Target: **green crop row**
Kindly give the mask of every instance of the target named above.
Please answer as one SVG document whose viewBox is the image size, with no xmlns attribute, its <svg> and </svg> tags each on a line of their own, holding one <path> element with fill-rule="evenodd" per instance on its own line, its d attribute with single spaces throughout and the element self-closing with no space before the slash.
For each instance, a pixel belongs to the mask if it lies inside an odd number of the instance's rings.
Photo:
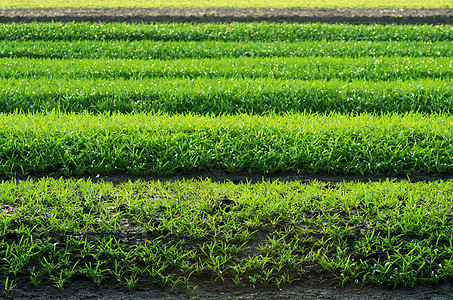
<svg viewBox="0 0 453 300">
<path fill-rule="evenodd" d="M 243 58 L 197 59 L 155 60 L 88 59 L 70 60 L 36 59 L 20 58 L 16 59 L 4 58 L 0 60 L 0 78 L 7 79 L 13 78 L 20 79 L 45 77 L 49 78 L 86 79 L 137 79 L 162 77 L 167 78 L 226 78 L 261 78 L 265 77 L 302 80 L 337 79 L 345 81 L 362 80 L 402 80 L 428 78 L 449 79 L 453 77 L 453 60 L 449 58 L 438 58 L 388 57 L 370 57 L 348 58 L 318 57 L 315 61 L 311 58 L 284 58 L 280 57 L 266 58 Z"/>
<path fill-rule="evenodd" d="M 40 78 L 23 80 L 11 79 L 0 79 L 0 112 L 6 113 L 18 110 L 25 112 L 43 112 L 55 109 L 64 112 L 78 112 L 89 111 L 94 113 L 111 112 L 152 112 L 216 114 L 229 113 L 254 113 L 258 114 L 271 111 L 282 113 L 289 111 L 302 112 L 306 111 L 317 112 L 365 113 L 406 112 L 415 111 L 428 113 L 453 112 L 453 85 L 451 80 L 424 79 L 415 81 L 381 81 L 377 82 L 361 81 L 348 82 L 335 80 L 327 81 L 313 81 L 285 80 L 268 78 L 254 79 L 233 79 L 213 78 L 184 79 L 164 78 L 135 80 L 88 80 L 65 80 Z"/>
<path fill-rule="evenodd" d="M 42 172 L 70 175 L 118 173 L 141 175 L 154 174 L 159 175 L 215 169 L 225 170 L 232 173 L 243 172 L 273 173 L 280 172 L 304 172 L 308 173 L 396 175 L 417 174 L 440 174 L 451 173 L 453 169 L 453 140 L 452 115 L 426 116 L 416 114 L 375 116 L 370 115 L 348 116 L 333 114 L 328 116 L 291 114 L 280 116 L 273 115 L 263 116 L 238 115 L 234 116 L 175 116 L 138 114 L 134 115 L 82 115 L 49 113 L 45 115 L 0 115 L 0 174 L 6 175 Z"/>
<path fill-rule="evenodd" d="M 306 278 L 323 279 L 341 286 L 350 283 L 365 284 L 369 283 L 394 287 L 411 287 L 420 282 L 438 283 L 453 277 L 452 252 L 453 233 L 451 222 L 451 205 L 452 181 L 412 184 L 408 182 L 344 183 L 326 185 L 317 181 L 302 185 L 298 182 L 262 182 L 258 184 L 213 183 L 209 181 L 143 182 L 130 182 L 115 186 L 104 182 L 93 183 L 88 180 L 65 180 L 43 179 L 38 181 L 8 181 L 0 183 L 0 262 L 2 290 L 14 297 L 14 284 L 53 285 L 63 291 L 75 277 L 87 279 L 97 285 L 104 284 L 117 285 L 129 290 L 140 287 L 181 285 L 194 290 L 194 284 L 210 275 L 210 283 L 221 282 L 235 286 L 249 286 L 257 288 L 268 286 L 281 287 Z"/>
<path fill-rule="evenodd" d="M 118 185 L 103 182 L 93 183 L 89 180 L 56 180 L 47 178 L 37 181 L 8 181 L 0 183 L 0 277 L 3 292 L 15 297 L 14 284 L 53 285 L 63 291 L 74 278 L 83 278 L 98 285 L 120 286 L 129 290 L 142 287 L 180 285 L 185 288 L 194 289 L 197 282 L 206 280 L 207 273 L 212 284 L 218 282 L 240 287 L 247 286 L 258 288 L 269 286 L 280 288 L 296 281 L 305 281 L 307 277 L 322 280 L 342 286 L 346 284 L 375 284 L 393 287 L 411 287 L 420 282 L 436 284 L 453 277 L 452 250 L 453 237 L 451 203 L 452 181 L 412 184 L 408 182 L 347 183 L 327 184 L 315 181 L 302 185 L 298 182 L 263 182 L 256 184 L 213 183 L 208 180 L 199 181 L 151 182 L 130 182 Z"/>
<path fill-rule="evenodd" d="M 382 42 L 348 41 L 281 42 L 217 42 L 213 41 L 193 42 L 158 42 L 145 40 L 143 41 L 55 41 L 0 41 L 0 57 L 18 58 L 18 57 L 64 59 L 97 58 L 134 59 L 162 59 L 201 58 L 246 57 L 271 57 L 275 56 L 286 57 L 360 57 L 364 56 L 379 57 L 385 56 L 435 57 L 453 57 L 453 42 L 447 42 Z"/>
<path fill-rule="evenodd" d="M 449 25 L 440 25 L 436 26 L 424 25 L 357 25 L 335 24 L 280 24 L 261 22 L 263 23 L 197 24 L 180 23 L 160 24 L 99 23 L 16 23 L 0 25 L 0 40 L 44 40 L 48 41 L 65 40 L 73 41 L 78 40 L 142 40 L 165 41 L 238 41 L 242 42 L 249 41 L 284 41 L 288 42 L 329 40 L 334 41 L 422 41 L 426 42 L 443 41 L 453 41 L 453 28 Z"/>
</svg>

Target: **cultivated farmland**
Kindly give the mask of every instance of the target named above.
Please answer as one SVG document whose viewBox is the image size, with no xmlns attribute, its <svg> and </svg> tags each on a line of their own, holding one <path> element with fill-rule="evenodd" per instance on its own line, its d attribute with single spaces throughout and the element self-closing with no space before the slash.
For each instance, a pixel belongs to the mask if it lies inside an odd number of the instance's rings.
<svg viewBox="0 0 453 300">
<path fill-rule="evenodd" d="M 243 297 L 265 289 L 268 297 L 281 290 L 303 292 L 302 285 L 311 290 L 341 286 L 340 296 L 357 297 L 356 292 L 373 291 L 379 298 L 380 287 L 433 289 L 453 278 L 452 183 L 448 179 L 453 170 L 453 29 L 451 25 L 384 25 L 240 23 L 218 24 L 159 23 L 155 24 L 103 23 L 31 23 L 0 24 L 0 188 L 0 285 L 5 296 L 35 298 L 41 289 L 57 298 L 82 285 L 88 296 L 95 287 L 110 287 L 121 296 L 182 298 L 215 296 L 210 288 L 220 291 L 215 297 Z M 220 181 L 213 181 L 202 174 L 223 174 Z M 291 175 L 294 181 L 268 180 Z M 322 181 L 323 176 L 336 177 L 335 183 Z M 410 182 L 413 177 L 438 181 Z M 349 175 L 362 182 L 342 181 Z M 263 180 L 252 182 L 246 179 L 263 176 Z M 239 176 L 245 179 L 239 182 L 227 180 Z M 201 174 L 201 178 L 188 180 L 195 174 Z M 381 178 L 375 183 L 366 179 Z"/>
</svg>

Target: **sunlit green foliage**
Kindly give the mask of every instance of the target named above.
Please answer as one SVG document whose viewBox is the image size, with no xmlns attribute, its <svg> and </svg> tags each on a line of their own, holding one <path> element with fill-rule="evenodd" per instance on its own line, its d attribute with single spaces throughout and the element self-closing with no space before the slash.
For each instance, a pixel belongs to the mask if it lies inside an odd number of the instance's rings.
<svg viewBox="0 0 453 300">
<path fill-rule="evenodd" d="M 140 41 L 84 41 L 0 41 L 0 58 L 17 58 L 21 57 L 30 58 L 75 59 L 89 58 L 94 59 L 104 58 L 141 59 L 145 60 L 160 59 L 165 60 L 187 58 L 209 58 L 213 59 L 226 58 L 259 57 L 310 57 L 314 59 L 320 57 L 378 57 L 389 56 L 412 57 L 453 57 L 453 45 L 452 41 L 434 42 L 410 42 L 404 41 L 400 42 L 334 41 L 326 41 L 276 42 L 231 42 L 199 41 L 177 42 L 172 41 L 164 42 L 144 40 Z"/>
<path fill-rule="evenodd" d="M 346 81 L 362 80 L 375 81 L 404 80 L 413 80 L 429 78 L 438 79 L 453 79 L 453 62 L 451 57 L 420 57 L 382 56 L 378 57 L 366 56 L 352 58 L 348 57 L 309 57 L 267 57 L 261 58 L 239 57 L 235 58 L 227 57 L 215 59 L 203 58 L 181 59 L 159 59 L 155 60 L 102 58 L 96 59 L 64 59 L 60 60 L 52 59 L 5 58 L 0 61 L 0 73 L 3 79 L 35 79 L 39 78 L 72 79 L 106 79 L 110 80 L 123 79 L 154 79 L 159 80 L 163 78 L 170 80 L 180 78 L 220 78 L 267 78 L 310 81 L 311 80 L 322 80 L 329 81 L 335 79 Z"/>
<path fill-rule="evenodd" d="M 0 175 L 21 178 L 31 175 L 101 176 L 168 175 L 219 170 L 226 173 L 283 174 L 290 173 L 376 175 L 449 175 L 453 171 L 452 82 L 453 32 L 451 26 L 367 26 L 308 24 L 153 24 L 35 24 L 0 24 Z M 189 288 L 207 273 L 212 282 L 228 282 L 255 287 L 270 285 L 278 287 L 309 277 L 316 279 L 327 278 L 338 285 L 371 283 L 389 286 L 412 286 L 422 281 L 435 283 L 452 278 L 451 182 L 419 183 L 399 182 L 326 184 L 315 181 L 308 183 L 212 183 L 208 181 L 138 182 L 119 185 L 86 181 L 43 179 L 37 182 L 14 180 L 0 182 L 0 280 L 6 296 L 25 278 L 34 285 L 51 284 L 62 290 L 73 277 L 86 277 L 98 285 L 113 280 L 130 290 L 142 284 L 164 286 L 181 284 Z"/>
<path fill-rule="evenodd" d="M 161 41 L 212 41 L 235 42 L 273 42 L 280 41 L 284 42 L 311 41 L 417 41 L 429 42 L 453 41 L 453 28 L 449 25 L 357 25 L 335 24 L 300 24 L 294 23 L 284 24 L 261 22 L 263 23 L 242 23 L 220 24 L 216 23 L 200 24 L 175 23 L 165 24 L 94 23 L 13 23 L 0 25 L 0 40 L 20 41 L 33 40 L 58 41 L 63 40 L 67 41 L 88 40 L 109 41 L 113 40 L 130 41 L 140 40 Z"/>
<path fill-rule="evenodd" d="M 370 115 L 352 116 L 333 114 L 328 116 L 291 114 L 280 116 L 273 115 L 263 116 L 238 115 L 234 116 L 196 116 L 191 114 L 175 116 L 138 114 L 134 115 L 69 115 L 50 113 L 46 115 L 22 115 L 0 116 L 0 144 L 1 174 L 17 174 L 35 172 L 54 172 L 67 175 L 127 173 L 137 175 L 153 174 L 160 175 L 201 170 L 220 169 L 232 172 L 256 172 L 260 173 L 293 172 L 344 174 L 374 174 L 399 175 L 423 173 L 432 174 L 449 173 L 453 167 L 453 134 L 451 125 L 453 121 L 451 116 L 423 116 L 419 114 L 375 116 Z"/>
<path fill-rule="evenodd" d="M 216 114 L 235 113 L 250 113 L 261 114 L 267 112 L 284 113 L 288 111 L 299 112 L 309 111 L 314 112 L 365 113 L 369 112 L 384 113 L 392 112 L 399 113 L 414 111 L 429 113 L 453 112 L 453 80 L 422 79 L 415 81 L 384 81 L 372 82 L 360 80 L 350 82 L 335 80 L 326 81 L 320 80 L 305 81 L 301 80 L 288 80 L 267 78 L 255 79 L 241 79 L 207 78 L 201 77 L 194 79 L 166 78 L 125 80 L 120 78 L 111 80 L 100 79 L 64 80 L 50 78 L 14 79 L 0 80 L 0 111 L 9 113 L 18 110 L 25 112 L 44 112 L 54 109 L 64 112 L 79 112 L 88 111 L 96 113 L 109 112 L 152 112 Z"/>
<path fill-rule="evenodd" d="M 171 286 L 179 284 L 192 289 L 197 280 L 206 280 L 206 273 L 211 282 L 224 282 L 255 287 L 272 286 L 280 287 L 310 277 L 316 279 L 322 276 L 335 284 L 342 285 L 349 283 L 373 283 L 391 287 L 404 286 L 411 287 L 420 282 L 438 283 L 453 276 L 451 244 L 453 240 L 451 205 L 452 181 L 412 184 L 408 182 L 348 183 L 326 184 L 315 181 L 308 184 L 297 182 L 263 182 L 256 184 L 213 183 L 209 181 L 141 182 L 130 182 L 115 186 L 109 183 L 81 180 L 44 179 L 37 181 L 7 181 L 0 184 L 0 232 L 0 281 L 5 283 L 5 293 L 10 291 L 18 277 L 36 285 L 53 284 L 62 291 L 73 276 L 84 277 L 99 285 L 108 282 L 115 282 L 127 289 L 133 289 L 138 285 Z"/>
</svg>

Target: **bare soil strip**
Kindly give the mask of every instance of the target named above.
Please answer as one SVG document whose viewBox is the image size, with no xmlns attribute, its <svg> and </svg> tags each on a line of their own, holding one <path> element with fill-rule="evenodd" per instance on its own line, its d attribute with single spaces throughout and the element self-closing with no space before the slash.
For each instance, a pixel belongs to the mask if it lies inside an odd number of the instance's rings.
<svg viewBox="0 0 453 300">
<path fill-rule="evenodd" d="M 321 300 L 325 299 L 334 300 L 380 300 L 384 299 L 401 300 L 409 299 L 416 300 L 428 299 L 443 300 L 452 299 L 453 285 L 449 282 L 445 282 L 439 285 L 421 284 L 414 288 L 404 288 L 396 289 L 368 286 L 351 285 L 341 288 L 309 280 L 298 282 L 290 286 L 285 286 L 280 289 L 270 287 L 257 289 L 243 287 L 216 285 L 200 282 L 198 288 L 192 291 L 181 288 L 172 289 L 172 288 L 161 289 L 150 287 L 144 287 L 130 292 L 114 284 L 97 286 L 87 280 L 81 279 L 77 281 L 68 283 L 62 293 L 56 287 L 46 286 L 39 289 L 27 287 L 15 287 L 15 296 L 7 299 L 23 300 L 34 299 L 69 299 L 73 300 L 86 299 L 110 300 L 123 299 L 157 299 L 162 300 L 207 299 L 214 300 L 237 299 L 263 300 L 278 299 L 294 300 L 299 299 Z"/>
<path fill-rule="evenodd" d="M 47 22 L 51 21 L 60 22 L 127 22 L 131 23 L 176 22 L 201 23 L 220 22 L 245 22 L 310 23 L 316 22 L 329 23 L 364 24 L 453 24 L 453 8 L 425 9 L 413 9 L 409 8 L 401 9 L 396 8 L 388 9 L 366 9 L 344 8 L 339 9 L 319 8 L 307 8 L 295 7 L 293 8 L 94 8 L 62 8 L 40 9 L 0 9 L 0 23 L 21 22 Z"/>
<path fill-rule="evenodd" d="M 270 182 L 275 181 L 285 182 L 292 181 L 299 181 L 303 183 L 308 183 L 315 180 L 329 184 L 333 184 L 341 182 L 360 182 L 365 183 L 369 182 L 390 181 L 409 181 L 412 183 L 423 182 L 444 181 L 453 179 L 453 175 L 434 176 L 430 175 L 420 174 L 404 177 L 375 176 L 371 175 L 345 175 L 313 174 L 299 174 L 295 173 L 273 174 L 268 175 L 255 173 L 251 174 L 241 173 L 237 174 L 233 174 L 220 170 L 203 171 L 186 173 L 179 173 L 169 176 L 133 176 L 129 174 L 120 174 L 74 177 L 70 178 L 90 180 L 93 182 L 103 181 L 115 184 L 121 184 L 130 181 L 152 181 L 171 182 L 183 180 L 209 180 L 213 182 L 231 182 L 236 184 L 248 182 L 255 183 L 265 180 Z M 26 175 L 17 175 L 14 178 L 20 180 L 25 180 L 29 179 L 37 181 L 43 178 L 49 177 L 57 179 L 66 177 L 60 175 L 43 173 L 37 173 Z M 0 176 L 0 182 L 11 180 L 13 178 L 4 176 Z"/>
</svg>

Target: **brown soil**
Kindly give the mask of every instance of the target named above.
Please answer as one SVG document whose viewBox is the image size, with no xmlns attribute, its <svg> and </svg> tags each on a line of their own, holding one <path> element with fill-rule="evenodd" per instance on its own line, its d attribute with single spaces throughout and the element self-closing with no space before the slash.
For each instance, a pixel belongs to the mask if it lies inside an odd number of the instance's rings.
<svg viewBox="0 0 453 300">
<path fill-rule="evenodd" d="M 0 22 L 30 22 L 34 21 L 45 22 L 49 21 L 66 22 L 72 21 L 81 22 L 89 21 L 94 22 L 142 22 L 146 23 L 157 22 L 261 22 L 259 21 L 298 23 L 316 22 L 360 24 L 370 24 L 374 23 L 385 24 L 453 24 L 453 9 L 449 8 L 431 9 L 356 9 L 346 8 L 338 9 L 316 8 L 302 8 L 297 7 L 293 8 L 98 8 L 94 9 L 80 8 L 28 9 L 0 9 Z"/>
<path fill-rule="evenodd" d="M 384 24 L 453 24 L 453 9 L 325 9 L 303 8 L 243 8 L 239 9 L 227 8 L 198 8 L 144 9 L 140 8 L 128 9 L 124 8 L 106 9 L 64 9 L 0 9 L 0 22 L 62 21 L 125 22 L 225 22 L 237 21 L 242 22 L 261 21 L 284 22 L 315 22 L 365 24 L 375 23 Z M 340 288 L 330 284 L 308 279 L 280 289 L 274 288 L 243 288 L 222 284 L 209 284 L 200 279 L 194 283 L 199 286 L 194 292 L 182 288 L 170 289 L 160 289 L 142 285 L 136 291 L 128 292 L 115 285 L 106 283 L 98 287 L 84 279 L 79 278 L 66 285 L 64 291 L 60 292 L 56 287 L 40 285 L 36 288 L 27 283 L 20 282 L 9 296 L 0 296 L 0 299 L 434 299 L 453 299 L 453 282 L 447 281 L 435 286 L 426 284 L 420 284 L 414 288 L 400 289 L 390 289 L 373 286 L 350 285 Z M 264 177 L 260 174 L 250 175 L 233 175 L 218 171 L 184 174 L 168 177 L 159 177 L 160 180 L 177 180 L 185 178 L 209 178 L 215 181 L 228 181 L 239 182 L 249 180 L 254 181 L 263 179 L 284 181 L 291 180 L 309 181 L 314 179 L 326 182 L 353 181 L 372 181 L 385 180 L 385 177 L 362 176 L 321 176 L 289 174 Z M 92 178 L 93 181 L 102 180 L 119 183 L 129 180 L 154 180 L 158 177 L 134 177 L 118 175 Z M 420 175 L 409 178 L 412 182 L 450 179 L 452 177 L 436 177 Z M 44 174 L 31 176 L 36 179 L 45 175 Z M 398 181 L 408 179 L 404 178 L 391 178 Z"/>
<path fill-rule="evenodd" d="M 314 180 L 327 183 L 350 182 L 375 182 L 388 180 L 397 182 L 400 181 L 409 181 L 413 183 L 422 182 L 431 182 L 440 180 L 444 181 L 453 179 L 453 175 L 446 175 L 436 176 L 421 174 L 403 177 L 404 176 L 392 177 L 387 176 L 357 175 L 341 175 L 311 174 L 302 174 L 292 173 L 265 175 L 259 173 L 247 174 L 243 173 L 233 174 L 220 170 L 211 170 L 209 171 L 198 171 L 187 173 L 178 173 L 174 175 L 166 176 L 156 176 L 152 175 L 144 176 L 134 176 L 126 174 L 87 176 L 72 178 L 77 179 L 88 179 L 94 182 L 103 181 L 115 184 L 119 184 L 130 181 L 134 182 L 138 180 L 145 181 L 154 181 L 159 180 L 163 182 L 182 180 L 203 180 L 208 179 L 214 182 L 231 182 L 235 184 L 249 182 L 253 183 L 263 181 L 263 180 L 272 182 L 277 180 L 282 182 L 295 181 L 299 181 L 307 183 Z M 28 178 L 34 180 L 38 180 L 45 177 L 51 177 L 57 179 L 63 176 L 53 174 L 41 173 L 33 173 L 35 174 L 19 175 L 14 176 L 17 179 L 25 180 Z M 10 180 L 11 177 L 0 176 L 0 181 Z"/>
<path fill-rule="evenodd" d="M 19 300 L 28 299 L 129 299 L 160 299 L 164 300 L 177 299 L 256 299 L 286 299 L 290 300 L 301 299 L 316 299 L 381 300 L 388 300 L 392 299 L 405 300 L 409 299 L 444 300 L 453 298 L 453 287 L 450 281 L 436 286 L 426 285 L 421 285 L 411 289 L 388 289 L 371 286 L 361 288 L 356 286 L 349 286 L 341 288 L 310 281 L 299 282 L 290 286 L 284 287 L 280 290 L 276 288 L 263 288 L 259 289 L 245 288 L 209 284 L 201 282 L 199 287 L 193 291 L 182 289 L 156 289 L 149 287 L 130 292 L 112 285 L 104 284 L 99 287 L 88 281 L 81 279 L 67 285 L 63 293 L 53 287 L 41 287 L 37 288 L 27 287 L 17 288 L 6 299 L 15 299 Z"/>
</svg>

